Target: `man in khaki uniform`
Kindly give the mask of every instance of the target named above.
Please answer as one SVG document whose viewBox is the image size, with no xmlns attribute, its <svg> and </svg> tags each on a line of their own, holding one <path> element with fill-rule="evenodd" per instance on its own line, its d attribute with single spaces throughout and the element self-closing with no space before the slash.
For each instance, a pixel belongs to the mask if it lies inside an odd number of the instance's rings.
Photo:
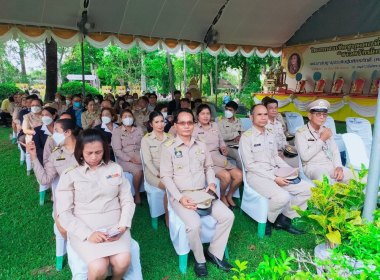
<svg viewBox="0 0 380 280">
<path fill-rule="evenodd" d="M 302 234 L 305 233 L 291 226 L 291 219 L 299 216 L 292 207 L 297 206 L 303 210 L 307 209 L 307 201 L 311 196 L 311 190 L 312 184 L 299 179 L 298 174 L 298 169 L 292 168 L 279 157 L 274 134 L 270 129 L 265 128 L 268 122 L 268 112 L 265 106 L 260 104 L 252 106 L 250 118 L 253 122 L 253 127 L 245 132 L 240 139 L 240 147 L 249 186 L 261 195 L 269 199 L 268 210 L 268 220 L 266 224 L 266 235 L 271 236 L 271 226 L 276 228 L 285 230 L 292 234 Z M 293 195 L 290 200 L 289 193 Z M 293 172 L 286 172 L 289 170 Z"/>
<path fill-rule="evenodd" d="M 286 163 L 292 167 L 297 168 L 299 167 L 299 159 L 297 151 L 294 146 L 290 146 L 288 142 L 287 143 L 287 138 L 284 131 L 285 127 L 277 118 L 278 114 L 278 101 L 270 98 L 265 101 L 264 105 L 268 111 L 268 123 L 266 127 L 267 128 L 271 129 L 275 136 L 275 138 L 279 155 Z M 294 134 L 293 137 L 294 139 Z"/>
<path fill-rule="evenodd" d="M 307 108 L 308 112 L 309 123 L 297 130 L 296 134 L 295 143 L 301 158 L 305 175 L 313 180 L 323 181 L 323 174 L 336 181 L 348 184 L 350 179 L 354 178 L 350 169 L 343 167 L 338 147 L 333 138 L 333 134 L 330 128 L 324 127 L 328 114 L 328 110 L 330 106 L 329 102 L 323 99 L 319 99 L 309 104 Z"/>
<path fill-rule="evenodd" d="M 201 240 L 202 232 L 202 226 L 200 216 L 196 211 L 198 208 L 194 201 L 190 196 L 191 193 L 198 192 L 207 196 L 209 190 L 216 193 L 215 182 L 215 174 L 212 167 L 212 160 L 205 144 L 201 141 L 195 139 L 192 135 L 194 127 L 194 118 L 190 109 L 180 109 L 178 114 L 174 119 L 174 126 L 176 127 L 178 135 L 175 139 L 171 139 L 163 143 L 160 167 L 160 174 L 164 184 L 171 196 L 170 201 L 175 212 L 186 225 L 186 233 L 196 261 L 194 270 L 197 276 L 203 278 L 207 276 L 206 258 L 223 270 L 228 271 L 232 268 L 227 262 L 223 260 L 224 252 L 233 223 L 234 219 L 234 214 L 218 199 L 213 201 L 211 214 L 209 214 L 217 220 L 216 228 L 208 251 L 204 254 Z M 205 190 L 205 181 L 207 177 L 208 186 Z"/>
<path fill-rule="evenodd" d="M 228 156 L 236 161 L 236 164 L 239 169 L 242 170 L 242 166 L 238 151 L 239 144 L 240 138 L 244 130 L 241 119 L 235 116 L 238 108 L 238 103 L 231 101 L 226 104 L 225 109 L 225 117 L 220 116 L 217 122 L 219 129 L 226 144 L 228 149 Z"/>
<path fill-rule="evenodd" d="M 143 96 L 141 97 L 140 97 L 138 102 L 138 106 L 136 106 L 136 110 L 134 112 L 135 122 L 136 126 L 138 126 L 142 128 L 143 132 L 143 134 L 146 134 L 147 132 L 147 127 L 149 119 L 149 116 L 152 111 L 153 110 L 148 110 L 149 103 L 149 99 L 147 97 Z"/>
</svg>

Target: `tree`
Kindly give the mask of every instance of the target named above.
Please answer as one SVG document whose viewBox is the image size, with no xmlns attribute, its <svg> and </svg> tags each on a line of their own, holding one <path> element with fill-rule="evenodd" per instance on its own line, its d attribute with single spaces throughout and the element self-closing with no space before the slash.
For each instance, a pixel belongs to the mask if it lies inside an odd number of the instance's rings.
<svg viewBox="0 0 380 280">
<path fill-rule="evenodd" d="M 21 82 L 28 82 L 26 73 L 25 56 L 25 44 L 22 38 L 21 37 L 16 41 L 19 47 L 18 53 L 20 58 L 21 70 Z"/>
<path fill-rule="evenodd" d="M 57 61 L 58 63 L 57 56 L 57 44 L 52 37 L 49 43 L 46 38 L 46 41 L 45 39 L 46 59 L 46 85 L 45 102 L 50 102 L 54 100 L 54 96 L 57 91 Z"/>
</svg>

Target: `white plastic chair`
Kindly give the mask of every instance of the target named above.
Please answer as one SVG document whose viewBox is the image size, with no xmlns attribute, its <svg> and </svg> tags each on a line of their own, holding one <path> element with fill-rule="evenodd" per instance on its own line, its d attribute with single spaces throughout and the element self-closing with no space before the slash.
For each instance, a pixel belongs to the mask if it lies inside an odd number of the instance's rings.
<svg viewBox="0 0 380 280">
<path fill-rule="evenodd" d="M 298 127 L 300 127 L 304 125 L 304 121 L 302 115 L 298 114 L 300 113 L 292 112 L 285 112 L 286 120 L 287 124 L 288 132 L 293 133 L 295 133 Z"/>
<path fill-rule="evenodd" d="M 365 147 L 363 141 L 360 137 L 359 135 L 352 133 L 347 133 L 342 135 L 342 137 L 346 147 L 346 166 L 349 166 L 351 164 L 356 171 L 360 171 L 361 169 L 361 164 L 364 164 L 368 169 L 369 165 L 369 160 L 367 156 Z"/>
<path fill-rule="evenodd" d="M 190 251 L 190 245 L 186 233 L 186 226 L 182 220 L 178 217 L 172 207 L 170 200 L 170 194 L 167 190 L 168 201 L 169 223 L 169 227 L 170 237 L 172 241 L 174 248 L 176 252 L 179 256 L 179 268 L 182 273 L 186 274 L 187 270 L 187 266 L 188 254 Z M 217 221 L 211 216 L 201 216 L 202 230 L 202 235 L 201 239 L 202 243 L 210 243 L 213 237 Z M 226 245 L 225 251 L 225 255 L 226 259 L 229 259 L 228 247 Z M 217 190 L 219 194 L 221 190 Z"/>
<path fill-rule="evenodd" d="M 48 185 L 39 185 L 39 203 L 41 206 L 44 205 L 45 196 L 46 194 L 46 190 L 50 188 L 49 187 Z"/>
<path fill-rule="evenodd" d="M 54 223 L 54 231 L 56 238 L 56 267 L 57 271 L 58 271 L 62 270 L 63 264 L 63 260 L 64 256 L 67 252 L 67 242 L 60 233 L 56 225 L 56 223 Z M 54 218 L 54 213 L 53 215 L 53 220 Z"/>
<path fill-rule="evenodd" d="M 124 175 L 125 177 L 129 182 L 131 186 L 131 191 L 133 197 L 135 195 L 135 191 L 133 183 L 133 176 L 132 174 L 128 172 L 124 172 Z M 140 193 L 145 191 L 144 182 L 145 181 L 142 181 L 140 191 Z"/>
<path fill-rule="evenodd" d="M 344 143 L 342 139 L 342 134 L 337 134 L 336 131 L 336 127 L 334 119 L 330 116 L 327 116 L 327 117 L 326 121 L 324 125 L 329 128 L 330 128 L 333 133 L 334 139 L 338 147 L 340 152 L 344 152 L 345 151 L 345 147 Z"/>
<path fill-rule="evenodd" d="M 265 235 L 265 231 L 267 219 L 268 203 L 268 199 L 262 196 L 253 189 L 249 185 L 247 181 L 246 173 L 244 165 L 239 148 L 239 155 L 242 162 L 242 167 L 244 188 L 242 197 L 241 206 L 240 205 L 241 210 L 245 212 L 249 216 L 253 219 L 258 222 L 258 236 L 262 239 Z"/>
<path fill-rule="evenodd" d="M 316 186 L 316 184 L 309 178 L 304 174 L 301 158 L 302 157 L 298 156 L 299 160 L 299 176 L 301 179 L 302 180 L 306 181 L 312 184 L 314 185 L 312 186 Z"/>
<path fill-rule="evenodd" d="M 152 225 L 154 229 L 157 229 L 158 225 L 158 217 L 164 214 L 165 214 L 164 202 L 164 198 L 165 192 L 157 187 L 155 187 L 151 185 L 146 181 L 145 174 L 145 166 L 143 156 L 141 149 L 140 150 L 140 154 L 142 162 L 143 169 L 144 175 L 144 185 L 147 195 L 148 205 L 149 203 L 150 214 L 152 218 Z"/>
<path fill-rule="evenodd" d="M 246 131 L 252 127 L 253 125 L 252 120 L 251 122 L 250 118 L 241 118 L 242 123 L 244 130 L 245 131 Z"/>
<path fill-rule="evenodd" d="M 67 247 L 68 257 L 68 261 L 72 274 L 72 280 L 87 280 L 87 275 L 88 271 L 87 266 L 83 261 L 76 253 L 70 245 L 70 243 L 68 240 Z M 142 275 L 140 259 L 140 248 L 138 243 L 133 239 L 131 241 L 131 256 L 132 254 L 131 264 L 127 272 L 123 278 L 125 280 L 141 280 L 143 279 Z M 112 266 L 111 268 L 111 264 L 108 268 L 109 272 L 108 274 L 110 277 Z"/>
<path fill-rule="evenodd" d="M 370 123 L 368 120 L 361 118 L 355 118 L 349 117 L 351 118 L 346 118 L 346 121 L 347 133 L 354 133 L 360 136 L 364 143 L 368 159 L 370 157 L 372 142 L 372 128 Z"/>
</svg>

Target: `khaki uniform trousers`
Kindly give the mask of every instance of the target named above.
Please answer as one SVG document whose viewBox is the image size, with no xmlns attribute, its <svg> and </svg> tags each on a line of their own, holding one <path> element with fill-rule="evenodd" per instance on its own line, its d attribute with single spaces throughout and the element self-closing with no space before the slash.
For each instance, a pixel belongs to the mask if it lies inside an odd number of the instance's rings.
<svg viewBox="0 0 380 280">
<path fill-rule="evenodd" d="M 242 170 L 242 165 L 241 160 L 239 156 L 238 149 L 227 147 L 228 151 L 228 153 L 227 157 L 234 159 L 236 162 L 237 167 L 241 170 Z"/>
<path fill-rule="evenodd" d="M 306 176 L 312 180 L 317 180 L 321 182 L 323 181 L 323 174 L 325 174 L 330 180 L 334 175 L 334 173 L 335 169 L 333 165 L 324 165 L 320 164 L 322 165 L 306 165 L 303 169 Z M 344 177 L 340 182 L 345 184 L 349 184 L 350 179 L 354 179 L 351 169 L 345 167 L 341 167 L 343 168 Z M 367 178 L 363 178 L 362 182 L 366 182 Z M 355 172 L 357 177 L 358 176 L 356 172 Z"/>
<path fill-rule="evenodd" d="M 222 261 L 229 236 L 235 217 L 232 211 L 226 207 L 224 203 L 219 200 L 214 200 L 212 206 L 212 211 L 211 216 L 218 221 L 217 222 L 214 234 L 208 250 L 219 259 Z M 206 261 L 203 250 L 203 247 L 201 239 L 202 233 L 202 226 L 199 214 L 192 210 L 186 208 L 172 197 L 170 199 L 175 212 L 186 225 L 186 234 L 190 244 L 190 247 L 193 252 L 195 258 L 198 263 L 205 263 Z"/>
<path fill-rule="evenodd" d="M 272 180 L 256 176 L 248 176 L 248 182 L 249 186 L 253 188 L 257 192 L 261 195 L 269 199 L 268 206 L 268 220 L 273 223 L 281 212 L 285 216 L 291 219 L 299 216 L 296 211 L 290 207 L 297 206 L 304 211 L 307 207 L 307 201 L 311 196 L 311 189 L 313 186 L 311 183 L 301 180 L 301 182 L 297 184 L 290 184 L 287 186 L 281 187 Z M 289 193 L 293 195 L 291 199 Z"/>
</svg>

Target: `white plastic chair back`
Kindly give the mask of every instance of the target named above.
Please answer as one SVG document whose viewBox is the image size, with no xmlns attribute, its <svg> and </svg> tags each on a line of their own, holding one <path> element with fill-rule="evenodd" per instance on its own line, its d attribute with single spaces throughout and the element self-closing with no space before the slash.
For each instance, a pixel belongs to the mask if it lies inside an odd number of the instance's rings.
<svg viewBox="0 0 380 280">
<path fill-rule="evenodd" d="M 285 112 L 286 120 L 287 124 L 288 132 L 293 133 L 295 133 L 297 129 L 298 128 L 304 125 L 304 121 L 302 115 L 298 114 L 300 113 L 292 112 Z"/>
<path fill-rule="evenodd" d="M 349 117 L 351 118 L 346 118 L 346 121 L 347 133 L 354 133 L 360 136 L 364 143 L 368 159 L 370 157 L 372 142 L 372 128 L 370 123 L 368 120 L 361 118 L 355 118 Z"/>
<path fill-rule="evenodd" d="M 168 201 L 169 223 L 169 230 L 171 239 L 176 252 L 179 255 L 184 255 L 190 253 L 190 245 L 186 233 L 186 227 L 184 223 L 176 214 L 172 207 L 170 200 L 170 193 L 171 192 L 167 191 Z M 214 233 L 217 221 L 211 216 L 201 216 L 202 230 L 202 234 L 201 239 L 202 243 L 211 243 Z"/>
<path fill-rule="evenodd" d="M 68 261 L 72 274 L 72 280 L 87 280 L 87 271 L 88 273 L 87 265 L 83 261 L 76 253 L 71 246 L 68 240 L 67 247 L 68 257 Z M 125 280 L 141 280 L 143 279 L 142 275 L 140 259 L 140 250 L 139 245 L 133 238 L 131 241 L 131 253 L 132 257 L 131 264 L 126 274 L 123 278 Z M 109 269 L 109 275 L 111 275 L 111 264 L 108 269 Z"/>
<path fill-rule="evenodd" d="M 252 120 L 251 122 L 250 118 L 241 118 L 242 123 L 244 130 L 245 131 L 246 131 L 252 127 L 253 125 Z"/>
<path fill-rule="evenodd" d="M 349 166 L 350 163 L 353 166 L 355 170 L 359 171 L 361 168 L 361 164 L 364 164 L 368 169 L 369 165 L 369 160 L 367 156 L 365 147 L 363 141 L 360 137 L 359 135 L 352 133 L 345 133 L 347 134 L 343 134 L 342 138 L 345 144 L 346 148 L 346 159 L 347 161 L 346 166 Z"/>
<path fill-rule="evenodd" d="M 146 181 L 145 174 L 145 166 L 143 156 L 141 149 L 140 150 L 140 154 L 142 162 L 143 169 L 144 175 L 144 184 L 145 190 L 147 194 L 147 198 L 149 206 L 150 212 L 151 217 L 154 218 L 158 217 L 164 214 L 165 214 L 164 203 L 164 198 L 165 192 L 157 187 L 152 186 Z"/>
<path fill-rule="evenodd" d="M 218 121 L 219 117 L 217 117 L 213 120 L 216 122 Z"/>
<path fill-rule="evenodd" d="M 241 208 L 246 214 L 259 223 L 266 223 L 267 221 L 268 199 L 264 197 L 259 194 L 252 188 L 248 185 L 244 163 L 241 156 L 239 147 L 239 155 L 242 162 L 242 166 L 243 178 L 244 188 L 242 197 Z"/>
<path fill-rule="evenodd" d="M 325 122 L 324 126 L 328 127 L 329 128 L 330 128 L 334 135 L 335 137 L 336 133 L 336 127 L 334 119 L 330 116 L 327 116 L 326 122 Z"/>
</svg>

